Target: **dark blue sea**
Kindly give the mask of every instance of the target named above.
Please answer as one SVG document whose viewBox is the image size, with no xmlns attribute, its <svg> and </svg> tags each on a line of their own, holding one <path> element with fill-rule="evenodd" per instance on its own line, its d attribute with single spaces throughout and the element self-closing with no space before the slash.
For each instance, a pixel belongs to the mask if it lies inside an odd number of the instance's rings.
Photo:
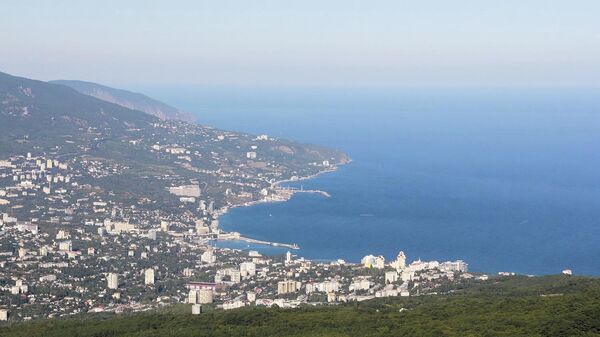
<svg viewBox="0 0 600 337">
<path fill-rule="evenodd" d="M 343 259 L 356 262 L 366 254 L 384 255 L 388 259 L 395 257 L 400 249 L 405 251 L 409 259 L 444 260 L 463 259 L 469 263 L 471 270 L 488 272 L 509 271 L 526 274 L 555 274 L 568 267 L 578 274 L 600 274 L 600 91 L 582 90 L 390 90 L 279 88 L 245 89 L 241 88 L 188 87 L 184 88 L 141 88 L 152 95 L 197 115 L 202 123 L 225 129 L 260 133 L 338 148 L 349 154 L 354 161 L 332 173 L 301 183 L 303 187 L 328 191 L 332 198 L 309 194 L 297 194 L 288 202 L 234 209 L 221 218 L 222 228 L 260 239 L 298 244 L 301 248 L 296 254 L 313 259 Z M 277 249 L 263 247 L 266 253 L 281 253 Z"/>
</svg>

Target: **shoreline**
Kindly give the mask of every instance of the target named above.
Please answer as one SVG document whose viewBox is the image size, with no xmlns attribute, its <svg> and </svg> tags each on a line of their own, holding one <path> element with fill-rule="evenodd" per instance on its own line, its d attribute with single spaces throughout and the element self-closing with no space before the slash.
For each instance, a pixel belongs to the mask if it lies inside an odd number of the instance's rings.
<svg viewBox="0 0 600 337">
<path fill-rule="evenodd" d="M 328 198 L 332 196 L 327 192 L 320 190 L 307 190 L 288 188 L 284 188 L 280 186 L 281 184 L 301 181 L 313 179 L 324 174 L 336 172 L 340 166 L 348 164 L 352 162 L 350 158 L 348 161 L 336 164 L 324 170 L 308 176 L 298 177 L 295 179 L 288 179 L 272 182 L 270 188 L 275 193 L 274 197 L 272 196 L 239 204 L 228 206 L 216 212 L 215 220 L 219 220 L 221 216 L 227 214 L 230 209 L 255 206 L 261 204 L 284 202 L 288 201 L 297 193 L 310 193 L 319 194 Z M 240 234 L 235 237 L 217 238 L 216 241 L 226 241 L 237 240 L 262 245 L 276 247 L 286 247 L 292 249 L 298 250 L 301 248 L 296 244 L 282 243 L 259 240 L 243 236 L 242 233 L 232 231 L 228 232 L 222 230 L 219 223 L 218 228 L 223 234 L 228 235 L 235 233 Z"/>
</svg>

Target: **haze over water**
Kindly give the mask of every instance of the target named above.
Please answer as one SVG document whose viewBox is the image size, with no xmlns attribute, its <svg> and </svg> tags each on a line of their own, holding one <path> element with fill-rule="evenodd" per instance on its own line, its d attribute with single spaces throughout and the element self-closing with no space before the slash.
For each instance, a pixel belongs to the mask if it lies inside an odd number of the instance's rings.
<svg viewBox="0 0 600 337">
<path fill-rule="evenodd" d="M 466 260 L 472 270 L 489 272 L 508 271 L 530 274 L 552 274 L 570 267 L 577 274 L 600 274 L 600 96 L 591 91 L 474 91 L 470 90 L 434 91 L 389 91 L 281 89 L 175 88 L 144 88 L 147 93 L 198 115 L 202 123 L 221 128 L 288 138 L 338 148 L 349 154 L 354 161 L 337 172 L 300 183 L 306 188 L 322 189 L 331 193 L 332 198 L 300 193 L 288 202 L 234 209 L 220 219 L 224 230 L 238 231 L 247 236 L 272 241 L 300 244 L 298 255 L 315 259 L 344 259 L 357 262 L 366 254 L 384 255 L 388 260 L 404 249 L 409 259 Z"/>
</svg>

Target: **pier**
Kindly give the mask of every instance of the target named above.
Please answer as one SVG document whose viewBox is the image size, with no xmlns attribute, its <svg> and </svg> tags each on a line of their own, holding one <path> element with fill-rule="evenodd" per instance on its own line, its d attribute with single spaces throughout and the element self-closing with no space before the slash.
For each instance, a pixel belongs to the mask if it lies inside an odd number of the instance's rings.
<svg viewBox="0 0 600 337">
<path fill-rule="evenodd" d="M 294 193 L 310 193 L 319 194 L 325 197 L 331 197 L 331 196 L 328 192 L 320 190 L 313 189 L 307 190 L 302 188 L 286 187 L 285 189 L 293 192 Z"/>
<path fill-rule="evenodd" d="M 245 237 L 241 236 L 238 232 L 232 232 L 225 234 L 221 234 L 218 236 L 218 240 L 231 240 L 242 241 L 255 244 L 266 245 L 291 249 L 297 250 L 301 248 L 296 244 L 281 243 L 259 240 Z"/>
</svg>

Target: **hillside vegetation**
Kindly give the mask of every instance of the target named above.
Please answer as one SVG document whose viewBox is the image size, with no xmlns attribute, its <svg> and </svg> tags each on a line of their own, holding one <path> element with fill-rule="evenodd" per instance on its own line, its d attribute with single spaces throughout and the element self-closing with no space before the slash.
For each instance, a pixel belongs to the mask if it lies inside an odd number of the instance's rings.
<svg viewBox="0 0 600 337">
<path fill-rule="evenodd" d="M 166 336 L 598 336 L 600 332 L 600 279 L 594 278 L 552 276 L 531 278 L 519 277 L 496 279 L 482 285 L 452 290 L 450 294 L 400 298 L 379 299 L 360 303 L 350 303 L 343 306 L 319 307 L 306 307 L 292 310 L 259 308 L 251 307 L 229 311 L 213 311 L 197 316 L 176 311 L 119 316 L 87 316 L 83 318 L 66 320 L 50 320 L 10 326 L 0 329 L 0 336 Z"/>
<path fill-rule="evenodd" d="M 170 119 L 181 120 L 191 122 L 195 121 L 195 117 L 191 114 L 180 110 L 165 103 L 142 94 L 120 89 L 116 89 L 95 83 L 73 80 L 58 80 L 56 81 L 50 81 L 50 83 L 65 85 L 81 93 L 128 108 L 145 112 L 149 114 L 153 115 L 162 119 Z"/>
</svg>

